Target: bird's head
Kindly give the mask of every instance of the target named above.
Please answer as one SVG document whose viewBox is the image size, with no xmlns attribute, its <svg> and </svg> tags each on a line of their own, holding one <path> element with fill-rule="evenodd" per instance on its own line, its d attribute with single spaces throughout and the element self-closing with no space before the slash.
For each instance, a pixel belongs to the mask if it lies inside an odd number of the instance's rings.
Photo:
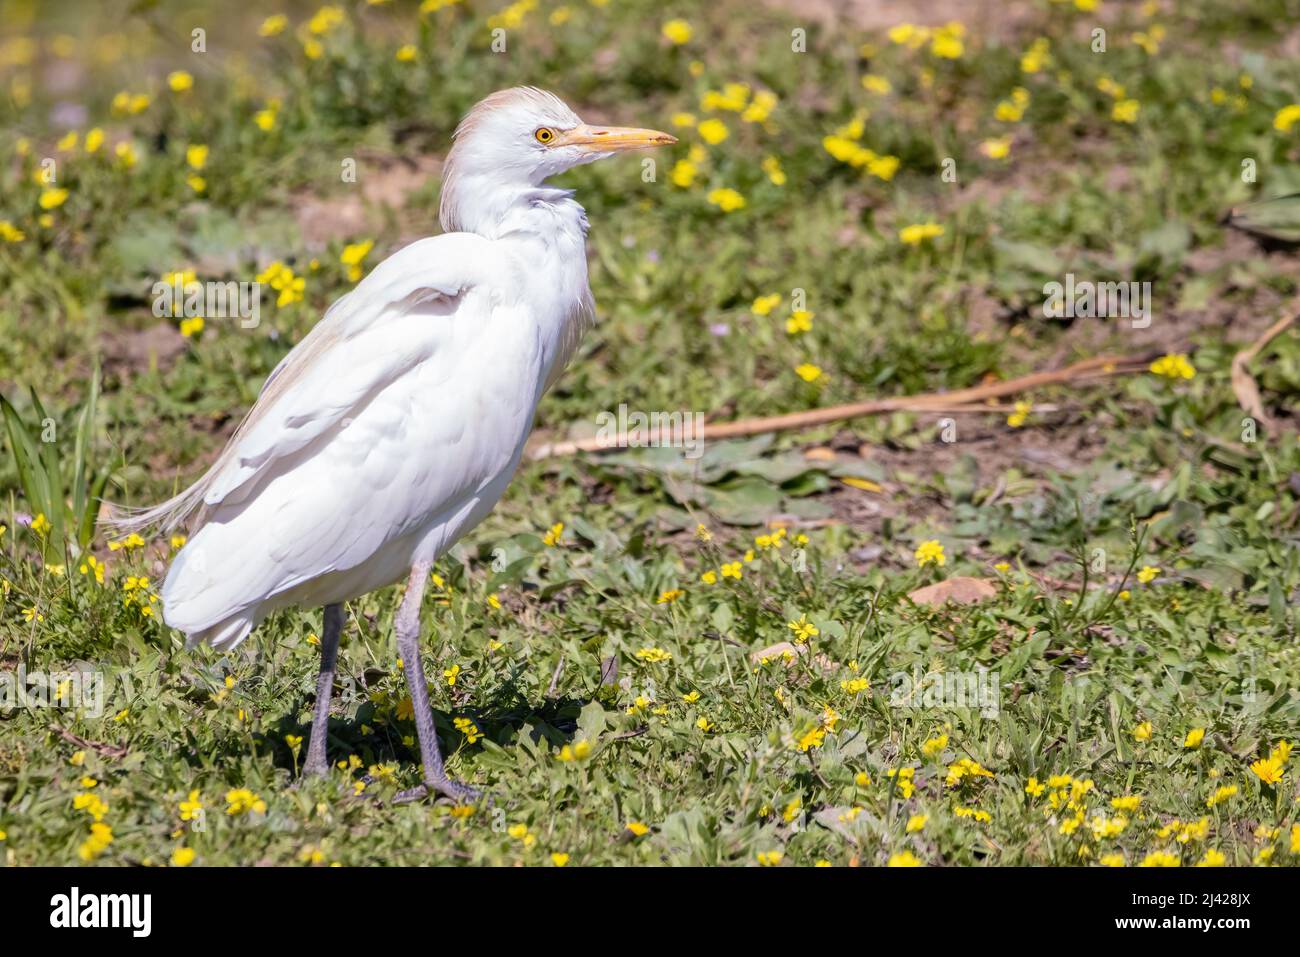
<svg viewBox="0 0 1300 957">
<path fill-rule="evenodd" d="M 460 123 L 444 169 L 440 216 L 444 230 L 472 229 L 480 207 L 491 206 L 568 169 L 626 151 L 675 144 L 672 134 L 647 129 L 591 126 L 583 122 L 562 100 L 550 93 L 530 87 L 519 87 L 496 92 L 476 104 Z"/>
</svg>

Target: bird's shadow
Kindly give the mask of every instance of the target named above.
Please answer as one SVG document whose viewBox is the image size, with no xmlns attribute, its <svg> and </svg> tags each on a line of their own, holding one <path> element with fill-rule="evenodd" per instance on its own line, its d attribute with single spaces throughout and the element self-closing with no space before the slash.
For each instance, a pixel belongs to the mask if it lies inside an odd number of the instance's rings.
<svg viewBox="0 0 1300 957">
<path fill-rule="evenodd" d="M 468 703 L 465 708 L 432 709 L 442 755 L 453 764 L 459 751 L 476 747 L 465 730 L 455 727 L 456 719 L 469 719 L 481 734 L 503 748 L 512 748 L 519 735 L 525 732 L 534 743 L 557 749 L 572 741 L 578 729 L 578 716 L 594 698 L 571 697 L 547 697 L 536 703 L 527 699 L 513 679 L 499 686 L 482 704 Z M 338 698 L 328 724 L 327 756 L 333 765 L 357 755 L 365 766 L 396 764 L 400 766 L 422 762 L 413 717 L 398 719 L 383 715 L 373 701 L 363 700 L 346 714 L 337 714 Z M 310 736 L 310 725 L 297 719 L 314 701 L 314 695 L 304 694 L 296 698 L 272 728 L 255 736 L 258 751 L 268 750 L 276 767 L 292 774 L 300 773 Z M 247 750 L 247 740 L 230 735 L 216 751 L 233 756 Z"/>
</svg>

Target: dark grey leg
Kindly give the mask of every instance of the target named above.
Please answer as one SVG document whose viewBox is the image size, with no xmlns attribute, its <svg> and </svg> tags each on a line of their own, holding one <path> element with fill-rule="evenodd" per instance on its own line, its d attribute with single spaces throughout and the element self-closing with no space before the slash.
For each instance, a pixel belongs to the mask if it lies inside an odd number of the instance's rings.
<svg viewBox="0 0 1300 957">
<path fill-rule="evenodd" d="M 423 766 L 421 786 L 399 793 L 394 800 L 399 803 L 438 793 L 459 802 L 475 801 L 479 796 L 479 792 L 465 785 L 452 781 L 447 777 L 439 749 L 419 646 L 420 614 L 423 594 L 429 577 L 430 563 L 413 565 L 404 597 L 396 614 L 395 627 L 399 655 L 402 660 L 413 708 Z"/>
<path fill-rule="evenodd" d="M 328 721 L 336 666 L 337 653 L 342 626 L 342 606 L 335 604 L 324 607 L 324 622 L 321 643 L 321 664 L 317 686 L 315 707 L 307 755 L 303 770 L 305 775 L 324 775 L 328 773 L 326 754 Z"/>
</svg>

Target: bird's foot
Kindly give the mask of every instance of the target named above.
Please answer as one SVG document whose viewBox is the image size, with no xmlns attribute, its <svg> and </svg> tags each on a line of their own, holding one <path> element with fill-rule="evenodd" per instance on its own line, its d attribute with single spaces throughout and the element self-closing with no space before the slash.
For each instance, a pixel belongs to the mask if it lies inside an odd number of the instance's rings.
<svg viewBox="0 0 1300 957">
<path fill-rule="evenodd" d="M 425 798 L 432 792 L 442 795 L 459 804 L 467 804 L 476 803 L 482 796 L 482 792 L 467 785 L 445 778 L 427 782 L 415 787 L 397 793 L 392 800 L 393 805 L 408 803 Z"/>
</svg>

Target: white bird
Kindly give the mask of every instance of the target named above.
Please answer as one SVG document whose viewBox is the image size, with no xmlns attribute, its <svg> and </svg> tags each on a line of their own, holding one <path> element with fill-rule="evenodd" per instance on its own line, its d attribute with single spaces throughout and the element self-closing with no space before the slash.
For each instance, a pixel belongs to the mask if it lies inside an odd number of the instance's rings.
<svg viewBox="0 0 1300 957">
<path fill-rule="evenodd" d="M 575 166 L 631 150 L 675 143 L 673 136 L 655 130 L 590 127 L 554 95 L 530 87 L 495 92 L 472 108 L 459 125 L 444 169 L 440 209 L 442 235 L 417 241 L 387 258 L 339 301 L 270 374 L 257 401 L 210 469 L 189 489 L 159 506 L 120 514 L 114 522 L 123 529 L 172 528 L 194 514 L 189 540 L 172 561 L 161 593 L 166 624 L 222 650 L 237 646 L 269 613 L 293 605 L 324 605 L 321 668 L 305 771 L 326 772 L 326 732 L 344 602 L 406 578 L 406 590 L 394 620 L 397 642 L 413 702 L 425 782 L 404 799 L 436 792 L 462 801 L 475 791 L 447 778 L 438 748 L 419 649 L 419 610 L 431 565 L 494 508 L 515 472 L 540 399 L 571 356 L 594 312 L 585 256 L 586 214 L 569 191 L 546 185 L 546 179 Z"/>
</svg>

